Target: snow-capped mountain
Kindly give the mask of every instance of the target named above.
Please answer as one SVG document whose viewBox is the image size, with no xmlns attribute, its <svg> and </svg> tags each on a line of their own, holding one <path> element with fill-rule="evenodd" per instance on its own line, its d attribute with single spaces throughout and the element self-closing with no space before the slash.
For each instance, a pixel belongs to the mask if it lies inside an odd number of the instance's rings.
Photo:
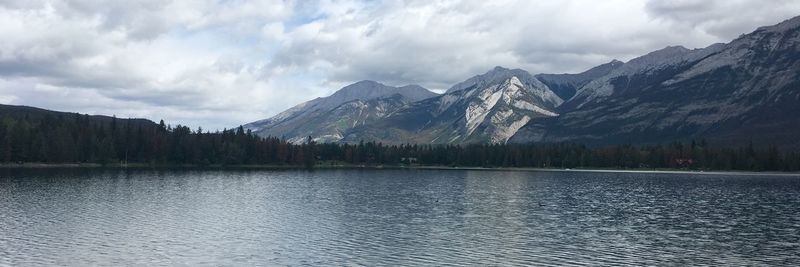
<svg viewBox="0 0 800 267">
<path fill-rule="evenodd" d="M 750 142 L 763 145 L 773 144 L 800 146 L 800 115 L 800 16 L 773 26 L 760 28 L 752 33 L 744 35 L 727 44 L 715 44 L 705 48 L 692 50 L 681 47 L 669 47 L 632 60 L 607 74 L 588 83 L 579 89 L 575 95 L 557 109 L 562 115 L 553 119 L 529 124 L 513 138 L 513 142 L 549 142 L 572 141 L 586 143 L 650 143 L 703 138 L 719 142 L 740 144 Z"/>
<path fill-rule="evenodd" d="M 309 136 L 320 142 L 334 142 L 339 141 L 348 129 L 382 118 L 391 114 L 407 104 L 436 96 L 437 94 L 417 85 L 411 85 L 399 87 L 388 86 L 374 81 L 365 80 L 344 87 L 330 96 L 315 99 L 298 105 L 267 119 L 254 122 L 244 125 L 245 129 L 251 130 L 255 133 L 264 136 L 273 136 L 285 138 L 293 142 L 302 142 Z"/>
</svg>

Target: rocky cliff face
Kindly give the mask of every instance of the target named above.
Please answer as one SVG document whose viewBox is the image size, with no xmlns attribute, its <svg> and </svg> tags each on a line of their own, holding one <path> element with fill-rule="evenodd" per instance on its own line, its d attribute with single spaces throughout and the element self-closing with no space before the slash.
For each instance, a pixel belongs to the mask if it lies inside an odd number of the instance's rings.
<svg viewBox="0 0 800 267">
<path fill-rule="evenodd" d="M 726 143 L 746 143 L 751 141 L 763 145 L 772 144 L 799 146 L 795 136 L 800 136 L 800 76 L 800 48 L 800 17 L 773 26 L 760 28 L 727 44 L 717 44 L 701 49 L 690 50 L 680 47 L 669 47 L 632 60 L 604 76 L 594 80 L 579 89 L 575 96 L 558 108 L 563 115 L 550 120 L 530 123 L 513 138 L 513 142 L 556 142 L 567 141 L 604 144 L 613 143 L 649 143 L 704 138 Z"/>
<path fill-rule="evenodd" d="M 498 67 L 484 74 L 476 76 L 455 86 L 443 95 L 413 104 L 375 124 L 354 128 L 344 141 L 373 140 L 389 143 L 471 143 L 480 142 L 505 143 L 522 127 L 531 121 L 539 118 L 558 116 L 553 110 L 563 101 L 545 85 L 524 70 L 512 70 Z"/>
</svg>

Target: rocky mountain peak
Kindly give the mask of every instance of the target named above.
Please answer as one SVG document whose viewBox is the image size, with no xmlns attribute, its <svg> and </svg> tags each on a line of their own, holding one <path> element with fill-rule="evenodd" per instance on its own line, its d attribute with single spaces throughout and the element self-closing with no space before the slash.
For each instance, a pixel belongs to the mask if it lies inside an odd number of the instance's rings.
<svg viewBox="0 0 800 267">
<path fill-rule="evenodd" d="M 457 84 L 448 89 L 447 92 L 451 92 L 463 90 L 474 86 L 483 87 L 494 84 L 501 83 L 513 76 L 517 76 L 520 79 L 524 80 L 532 78 L 534 77 L 526 71 L 519 69 L 510 69 L 499 66 L 497 66 L 483 74 L 477 75 L 470 78 L 463 82 Z"/>
<path fill-rule="evenodd" d="M 668 60 L 672 58 L 681 57 L 686 54 L 692 50 L 686 48 L 682 46 L 668 46 L 666 47 L 649 53 L 643 56 L 635 58 L 629 61 L 628 64 L 646 65 L 650 65 Z"/>
<path fill-rule="evenodd" d="M 362 80 L 344 87 L 335 92 L 334 95 L 341 94 L 350 94 L 369 95 L 378 92 L 382 90 L 387 89 L 387 86 L 381 83 L 375 81 L 369 80 Z"/>
<path fill-rule="evenodd" d="M 510 69 L 500 66 L 496 66 L 489 72 L 502 72 L 509 71 Z"/>
<path fill-rule="evenodd" d="M 436 94 L 418 85 L 409 85 L 401 87 L 388 86 L 378 82 L 370 80 L 363 80 L 344 87 L 325 99 L 325 103 L 331 103 L 327 106 L 331 107 L 346 102 L 354 100 L 371 100 L 395 94 L 400 94 L 412 101 L 416 101 L 435 96 Z"/>
</svg>

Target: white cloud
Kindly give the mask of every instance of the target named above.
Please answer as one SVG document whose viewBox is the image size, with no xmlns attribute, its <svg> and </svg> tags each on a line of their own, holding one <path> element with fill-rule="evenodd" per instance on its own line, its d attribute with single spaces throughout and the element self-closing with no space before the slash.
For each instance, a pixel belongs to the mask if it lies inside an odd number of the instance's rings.
<svg viewBox="0 0 800 267">
<path fill-rule="evenodd" d="M 60 0 L 0 1 L 0 88 L 0 103 L 21 104 L 61 110 L 116 115 L 122 117 L 141 117 L 214 129 L 233 126 L 269 116 L 305 100 L 329 94 L 341 86 L 365 78 L 396 85 L 414 83 L 435 89 L 444 89 L 454 83 L 498 65 L 523 68 L 533 72 L 575 72 L 615 59 L 625 60 L 668 45 L 699 47 L 726 41 L 764 25 L 773 24 L 799 13 L 800 5 L 795 1 L 640 1 L 622 0 L 595 1 L 583 0 L 557 1 L 425 1 L 403 0 L 371 1 L 282 1 L 146 0 L 142 1 Z"/>
</svg>

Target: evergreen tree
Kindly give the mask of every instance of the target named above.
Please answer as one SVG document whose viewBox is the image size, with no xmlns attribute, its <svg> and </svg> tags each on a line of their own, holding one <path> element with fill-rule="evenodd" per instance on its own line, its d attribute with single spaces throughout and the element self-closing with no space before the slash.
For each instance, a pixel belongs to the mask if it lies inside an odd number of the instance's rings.
<svg viewBox="0 0 800 267">
<path fill-rule="evenodd" d="M 100 143 L 98 149 L 97 155 L 98 163 L 103 164 L 107 164 L 112 163 L 118 161 L 116 157 L 116 151 L 113 143 L 110 137 L 103 139 Z"/>
<path fill-rule="evenodd" d="M 311 136 L 308 136 L 305 144 L 303 147 L 304 153 L 304 165 L 309 168 L 315 166 L 316 162 L 316 152 L 315 143 Z"/>
</svg>

